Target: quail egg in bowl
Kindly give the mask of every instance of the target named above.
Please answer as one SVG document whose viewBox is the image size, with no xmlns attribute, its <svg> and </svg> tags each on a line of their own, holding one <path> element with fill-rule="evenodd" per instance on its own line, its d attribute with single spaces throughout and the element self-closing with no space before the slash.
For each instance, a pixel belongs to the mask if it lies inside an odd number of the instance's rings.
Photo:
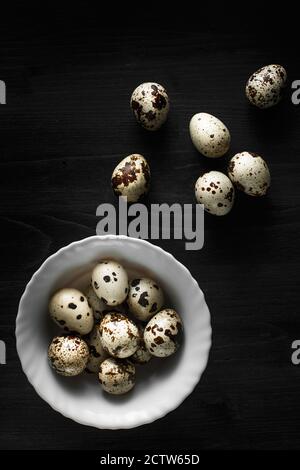
<svg viewBox="0 0 300 470">
<path fill-rule="evenodd" d="M 89 237 L 62 248 L 46 260 L 30 280 L 20 301 L 16 325 L 17 349 L 24 373 L 36 391 L 51 407 L 65 416 L 83 424 L 103 429 L 131 428 L 155 421 L 178 407 L 193 390 L 199 381 L 207 363 L 211 342 L 210 314 L 200 287 L 189 271 L 170 254 L 146 241 L 124 236 L 107 235 Z M 145 321 L 138 333 L 133 328 L 130 334 L 133 339 L 130 344 L 122 344 L 122 357 L 106 358 L 111 346 L 106 338 L 106 351 L 102 351 L 96 327 L 91 331 L 89 321 L 94 304 L 86 304 L 93 295 L 91 291 L 91 274 L 97 265 L 104 259 L 113 261 L 126 268 L 129 282 L 134 279 L 154 280 L 164 293 L 164 303 L 162 309 L 176 316 L 165 317 L 154 309 L 164 328 L 164 344 L 158 344 L 156 356 L 146 349 L 151 336 L 144 333 L 145 345 L 139 339 L 135 346 L 133 335 L 137 334 L 141 339 L 143 329 L 148 329 Z M 109 317 L 112 306 L 95 303 L 101 318 L 95 317 L 95 323 L 123 318 L 122 305 L 113 307 L 114 315 Z M 173 346 L 167 333 L 167 328 L 174 328 L 174 334 L 179 323 L 172 325 L 172 321 L 177 318 L 174 311 L 178 313 L 184 326 L 179 348 Z M 49 312 L 49 302 L 58 291 L 70 288 L 76 291 L 62 291 L 64 303 L 54 304 L 53 317 Z M 114 372 L 115 368 L 122 372 L 117 381 L 107 381 L 103 374 Z M 60 338 L 50 350 L 53 367 L 49 367 L 48 347 L 55 336 Z M 69 337 L 73 332 L 65 332 L 59 321 L 65 321 L 71 329 L 75 328 L 74 338 Z M 137 356 L 131 361 L 127 354 L 127 346 Z M 123 274 L 120 282 L 116 269 L 116 289 L 121 281 L 127 285 Z M 74 341 L 79 349 L 68 353 Z M 110 266 L 104 265 L 103 277 L 110 275 L 105 270 Z M 106 361 L 99 375 L 96 370 Z M 83 312 L 76 311 L 83 306 L 87 307 Z M 60 343 L 66 348 L 62 352 Z M 78 321 L 77 315 L 82 315 Z"/>
</svg>

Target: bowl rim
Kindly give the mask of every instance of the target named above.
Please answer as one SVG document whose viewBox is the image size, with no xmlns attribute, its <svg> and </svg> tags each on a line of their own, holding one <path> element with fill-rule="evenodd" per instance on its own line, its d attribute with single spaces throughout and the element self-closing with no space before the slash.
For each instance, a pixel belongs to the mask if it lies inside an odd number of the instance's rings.
<svg viewBox="0 0 300 470">
<path fill-rule="evenodd" d="M 194 390 L 207 366 L 212 343 L 212 332 L 210 311 L 205 300 L 204 294 L 198 283 L 191 273 L 188 268 L 175 258 L 172 254 L 160 247 L 146 240 L 122 235 L 106 234 L 108 235 L 93 235 L 70 243 L 62 247 L 46 258 L 38 269 L 34 272 L 26 286 L 18 304 L 18 311 L 16 319 L 15 335 L 16 337 L 16 350 L 24 373 L 37 394 L 55 411 L 67 418 L 71 419 L 77 423 L 102 429 L 118 430 L 119 429 L 129 429 L 144 425 L 149 424 L 165 416 L 179 407 Z M 22 305 L 35 280 L 52 260 L 52 259 L 73 248 L 93 241 L 115 240 L 117 239 L 149 246 L 159 253 L 170 258 L 182 270 L 189 276 L 191 281 L 194 285 L 202 294 L 207 316 L 206 322 L 207 332 L 207 349 L 203 351 L 202 366 L 194 376 L 189 385 L 182 393 L 177 395 L 177 399 L 174 398 L 173 404 L 166 409 L 158 408 L 156 413 L 143 418 L 143 422 L 130 423 L 125 420 L 121 425 L 103 426 L 93 423 L 86 417 L 76 415 L 66 412 L 53 402 L 50 402 L 48 397 L 41 388 L 37 387 L 34 382 L 34 373 L 32 373 L 26 368 L 25 361 L 22 355 L 21 340 Z"/>
</svg>

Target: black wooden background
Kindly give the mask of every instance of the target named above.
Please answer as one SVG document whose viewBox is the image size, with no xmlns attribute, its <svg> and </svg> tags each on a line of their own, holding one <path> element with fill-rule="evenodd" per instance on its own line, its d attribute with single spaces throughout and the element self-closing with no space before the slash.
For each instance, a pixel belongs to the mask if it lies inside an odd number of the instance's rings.
<svg viewBox="0 0 300 470">
<path fill-rule="evenodd" d="M 96 449 L 111 450 L 134 448 L 139 449 L 284 449 L 300 447 L 300 368 L 291 364 L 291 342 L 300 337 L 299 286 L 300 262 L 299 250 L 300 204 L 300 108 L 291 103 L 291 80 L 300 79 L 300 62 L 292 35 L 281 31 L 280 22 L 268 24 L 268 16 L 227 20 L 224 8 L 217 22 L 214 16 L 199 15 L 192 23 L 193 11 L 173 22 L 158 6 L 152 6 L 152 17 L 144 8 L 119 27 L 112 16 L 90 10 L 83 3 L 76 13 L 43 7 L 44 20 L 36 21 L 32 10 L 18 8 L 7 22 L 6 15 L 1 15 L 0 78 L 7 84 L 7 104 L 0 107 L 0 199 L 1 203 L 0 314 L 0 338 L 7 343 L 7 365 L 0 365 L 0 448 L 5 449 Z M 187 266 L 205 293 L 212 317 L 213 345 L 208 366 L 198 387 L 177 410 L 152 424 L 128 431 L 105 431 L 78 425 L 55 412 L 37 396 L 22 371 L 15 347 L 15 321 L 19 299 L 32 274 L 49 255 L 70 242 L 94 234 L 97 221 L 95 211 L 100 202 L 116 202 L 110 187 L 111 172 L 120 159 L 133 152 L 141 152 L 150 161 L 153 178 L 149 202 L 194 202 L 193 184 L 203 169 L 225 169 L 228 158 L 212 161 L 200 156 L 192 146 L 188 131 L 189 117 L 202 110 L 218 116 L 228 125 L 232 135 L 231 155 L 244 150 L 252 150 L 264 156 L 270 167 L 273 185 L 267 198 L 255 199 L 239 194 L 233 211 L 225 218 L 205 217 L 205 247 L 199 252 L 185 252 L 183 241 L 156 241 Z M 153 134 L 139 128 L 130 112 L 129 101 L 132 90 L 142 81 L 156 81 L 167 86 L 172 105 L 168 122 L 161 131 Z M 272 62 L 283 64 L 288 70 L 289 84 L 284 101 L 276 108 L 263 112 L 249 106 L 244 97 L 244 85 L 249 75 L 259 67 Z"/>
</svg>

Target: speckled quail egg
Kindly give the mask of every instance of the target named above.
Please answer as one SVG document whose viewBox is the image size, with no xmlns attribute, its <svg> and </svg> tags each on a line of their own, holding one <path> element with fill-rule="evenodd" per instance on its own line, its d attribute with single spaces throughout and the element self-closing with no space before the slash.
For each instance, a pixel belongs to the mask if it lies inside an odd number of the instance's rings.
<svg viewBox="0 0 300 470">
<path fill-rule="evenodd" d="M 198 203 L 204 204 L 204 209 L 211 214 L 219 216 L 225 215 L 232 209 L 234 201 L 235 193 L 234 188 L 229 178 L 223 173 L 216 171 L 211 171 L 204 174 L 197 179 L 195 186 L 195 195 Z"/>
<path fill-rule="evenodd" d="M 99 368 L 102 361 L 107 358 L 108 354 L 104 349 L 101 342 L 99 331 L 99 326 L 100 325 L 96 324 L 86 341 L 89 347 L 90 354 L 89 355 L 88 361 L 86 366 L 86 370 L 92 373 L 99 373 Z"/>
<path fill-rule="evenodd" d="M 133 91 L 130 102 L 131 107 L 138 122 L 146 129 L 150 131 L 155 131 L 159 129 L 167 119 L 169 108 L 169 97 L 164 87 L 158 83 L 148 82 L 140 85 Z"/>
<path fill-rule="evenodd" d="M 126 360 L 119 360 L 110 357 L 103 361 L 100 366 L 99 375 L 99 381 L 102 386 L 103 390 L 110 394 L 119 395 L 126 393 L 134 387 L 135 383 L 135 367 L 130 361 Z"/>
<path fill-rule="evenodd" d="M 144 340 L 146 347 L 151 354 L 157 357 L 167 357 L 176 352 L 180 344 L 180 338 L 182 331 L 182 322 L 180 317 L 176 311 L 172 309 L 164 309 L 157 313 L 148 323 L 145 328 L 144 335 Z"/>
<path fill-rule="evenodd" d="M 190 122 L 189 127 L 190 135 L 193 143 L 197 150 L 206 157 L 215 158 L 221 157 L 229 150 L 231 138 L 228 128 L 226 127 L 224 123 L 214 116 L 207 113 L 198 113 L 193 116 Z"/>
<path fill-rule="evenodd" d="M 66 331 L 76 332 L 86 336 L 92 329 L 94 324 L 94 319 L 93 312 L 88 303 L 87 299 L 81 291 L 73 288 L 63 288 L 55 293 L 50 300 L 49 307 L 50 314 L 55 323 Z"/>
<path fill-rule="evenodd" d="M 138 349 L 136 351 L 130 358 L 131 361 L 138 364 L 144 364 L 149 362 L 153 356 L 150 353 L 147 349 L 145 345 L 144 338 L 144 329 L 145 328 L 138 324 L 138 328 L 140 336 Z"/>
<path fill-rule="evenodd" d="M 115 168 L 112 174 L 111 182 L 114 193 L 119 196 L 126 196 L 128 202 L 136 202 L 141 198 L 148 193 L 150 186 L 150 168 L 145 158 L 139 154 L 132 154 L 123 159 Z"/>
<path fill-rule="evenodd" d="M 65 376 L 76 376 L 83 372 L 87 364 L 89 356 L 89 349 L 85 341 L 76 336 L 57 336 L 53 338 L 48 350 L 48 357 L 51 367 L 59 374 Z"/>
<path fill-rule="evenodd" d="M 112 312 L 106 314 L 100 324 L 99 330 L 101 342 L 104 349 L 111 355 L 118 358 L 125 358 L 133 355 L 138 348 L 139 344 L 139 332 L 137 327 L 131 320 L 121 313 L 116 312 Z"/>
<path fill-rule="evenodd" d="M 92 285 L 89 285 L 85 292 L 85 295 L 89 304 L 92 309 L 94 316 L 95 320 L 101 320 L 103 317 L 103 313 L 107 308 L 106 304 L 97 296 Z"/>
<path fill-rule="evenodd" d="M 263 109 L 271 107 L 277 104 L 281 99 L 283 90 L 286 84 L 287 74 L 283 66 L 275 64 L 269 65 L 261 68 L 251 75 L 246 84 L 246 96 L 251 103 L 257 107 Z"/>
<path fill-rule="evenodd" d="M 142 321 L 147 321 L 156 313 L 162 308 L 164 301 L 164 297 L 163 292 L 156 282 L 151 279 L 147 278 L 141 278 L 132 280 L 129 285 L 129 291 L 127 300 L 127 304 L 130 312 L 138 319 Z"/>
<path fill-rule="evenodd" d="M 229 162 L 228 173 L 230 178 L 238 188 L 247 194 L 253 196 L 264 196 L 270 186 L 270 173 L 267 165 L 263 158 L 256 154 L 251 152 L 244 151 L 235 155 Z"/>
<path fill-rule="evenodd" d="M 128 295 L 128 277 L 126 272 L 122 265 L 118 262 L 113 260 L 104 260 L 95 266 L 92 273 L 92 286 L 97 296 L 108 306 L 116 306 L 122 303 Z"/>
</svg>

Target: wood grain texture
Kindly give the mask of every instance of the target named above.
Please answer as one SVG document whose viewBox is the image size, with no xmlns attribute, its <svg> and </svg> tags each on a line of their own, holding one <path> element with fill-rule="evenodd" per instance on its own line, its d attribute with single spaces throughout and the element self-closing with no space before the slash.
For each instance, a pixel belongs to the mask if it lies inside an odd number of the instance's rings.
<svg viewBox="0 0 300 470">
<path fill-rule="evenodd" d="M 300 389 L 300 367 L 291 365 L 291 342 L 300 337 L 299 294 L 300 257 L 298 236 L 300 225 L 300 107 L 292 106 L 290 87 L 283 102 L 276 108 L 263 112 L 250 107 L 244 97 L 244 85 L 249 75 L 261 66 L 275 61 L 287 67 L 290 81 L 299 78 L 299 53 L 296 58 L 290 40 L 283 41 L 276 28 L 268 35 L 264 29 L 251 30 L 247 21 L 245 27 L 208 22 L 207 27 L 175 23 L 171 25 L 148 23 L 147 27 L 131 22 L 121 28 L 100 25 L 90 12 L 69 19 L 68 12 L 58 12 L 54 26 L 47 27 L 32 20 L 29 12 L 21 11 L 12 30 L 3 21 L 0 48 L 1 65 L 0 76 L 7 83 L 7 105 L 0 107 L 0 191 L 1 243 L 0 288 L 1 293 L 0 336 L 7 344 L 7 365 L 0 367 L 0 449 L 98 449 L 111 450 L 134 448 L 144 450 L 253 448 L 258 449 L 299 448 Z M 233 211 L 225 218 L 205 217 L 205 247 L 197 253 L 186 252 L 182 241 L 163 240 L 156 243 L 172 253 L 191 270 L 204 292 L 212 315 L 213 345 L 207 370 L 193 394 L 175 411 L 155 423 L 128 431 L 101 431 L 79 425 L 59 415 L 37 396 L 22 372 L 15 348 L 14 328 L 19 298 L 32 274 L 49 255 L 70 242 L 94 234 L 97 221 L 95 211 L 100 202 L 116 202 L 110 187 L 110 177 L 113 167 L 127 154 L 138 152 L 146 156 L 151 166 L 153 181 L 148 202 L 194 202 L 193 186 L 201 171 L 211 168 L 225 170 L 228 158 L 215 161 L 206 160 L 195 151 L 188 136 L 188 123 L 191 116 L 201 110 L 218 116 L 228 125 L 232 135 L 231 154 L 248 149 L 258 152 L 269 162 L 273 185 L 268 197 L 261 200 L 239 195 Z M 128 107 L 132 89 L 142 81 L 159 81 L 166 86 L 172 101 L 170 118 L 162 130 L 151 135 L 137 126 Z"/>
</svg>

